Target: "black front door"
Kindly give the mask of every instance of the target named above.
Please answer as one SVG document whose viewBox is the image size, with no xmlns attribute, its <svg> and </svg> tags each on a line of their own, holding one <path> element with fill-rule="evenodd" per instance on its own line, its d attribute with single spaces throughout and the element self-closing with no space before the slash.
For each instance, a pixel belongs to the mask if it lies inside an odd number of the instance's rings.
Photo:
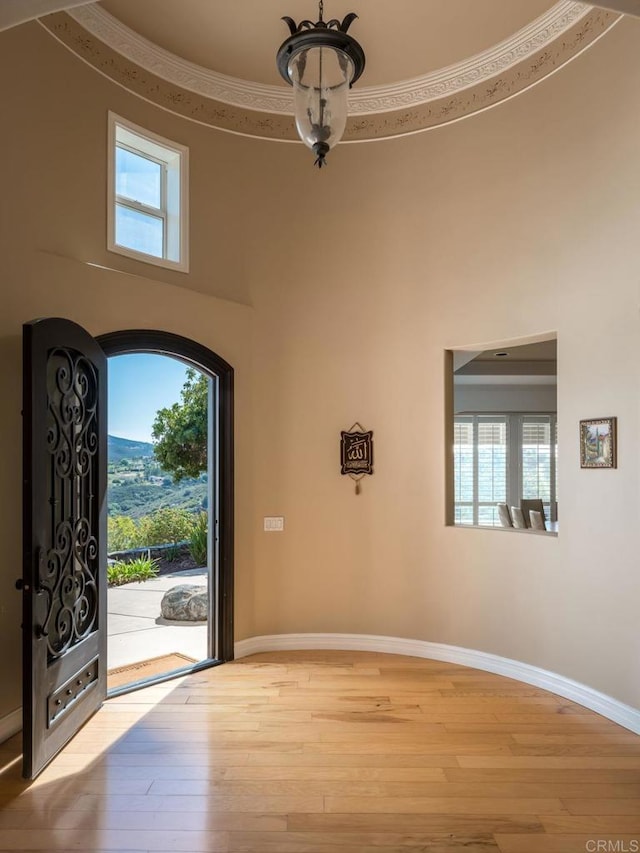
<svg viewBox="0 0 640 853">
<path fill-rule="evenodd" d="M 84 329 L 65 319 L 44 319 L 24 326 L 24 461 L 23 522 L 24 550 L 23 573 L 23 701 L 24 777 L 34 778 L 97 710 L 106 696 L 106 562 L 107 406 L 107 361 L 103 350 Z"/>
</svg>

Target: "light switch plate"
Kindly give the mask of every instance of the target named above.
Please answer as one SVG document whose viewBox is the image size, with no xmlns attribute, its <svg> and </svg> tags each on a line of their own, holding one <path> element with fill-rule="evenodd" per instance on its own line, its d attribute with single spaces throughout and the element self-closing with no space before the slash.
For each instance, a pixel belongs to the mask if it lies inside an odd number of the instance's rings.
<svg viewBox="0 0 640 853">
<path fill-rule="evenodd" d="M 264 517 L 264 531 L 269 532 L 280 532 L 284 531 L 284 517 Z"/>
</svg>

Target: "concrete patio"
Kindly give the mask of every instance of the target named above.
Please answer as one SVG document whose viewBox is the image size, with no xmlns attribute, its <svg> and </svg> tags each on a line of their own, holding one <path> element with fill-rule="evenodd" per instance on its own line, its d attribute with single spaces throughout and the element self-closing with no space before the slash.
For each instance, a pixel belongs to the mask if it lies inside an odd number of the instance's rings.
<svg viewBox="0 0 640 853">
<path fill-rule="evenodd" d="M 167 590 L 182 583 L 207 584 L 207 571 L 204 567 L 166 575 L 150 580 L 109 588 L 107 596 L 108 624 L 108 666 L 110 670 L 167 654 L 179 653 L 199 661 L 207 658 L 207 622 L 170 622 L 160 617 L 160 605 L 162 597 Z"/>
</svg>

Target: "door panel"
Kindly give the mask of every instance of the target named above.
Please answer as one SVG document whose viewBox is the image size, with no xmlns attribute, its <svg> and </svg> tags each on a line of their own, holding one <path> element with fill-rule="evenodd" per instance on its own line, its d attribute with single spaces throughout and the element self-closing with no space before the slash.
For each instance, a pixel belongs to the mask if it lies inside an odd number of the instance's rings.
<svg viewBox="0 0 640 853">
<path fill-rule="evenodd" d="M 46 318 L 24 326 L 24 392 L 23 595 L 23 653 L 24 777 L 33 779 L 99 707 L 106 695 L 106 538 L 107 428 L 106 419 L 107 361 L 102 349 L 86 331 L 67 320 Z"/>
</svg>

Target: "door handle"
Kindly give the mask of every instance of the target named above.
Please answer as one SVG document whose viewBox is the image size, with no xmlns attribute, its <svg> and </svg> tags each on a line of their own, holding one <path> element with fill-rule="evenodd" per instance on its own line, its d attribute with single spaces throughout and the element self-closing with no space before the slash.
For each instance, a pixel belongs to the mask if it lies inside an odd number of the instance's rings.
<svg viewBox="0 0 640 853">
<path fill-rule="evenodd" d="M 15 582 L 15 588 L 20 591 L 30 592 L 31 588 L 29 584 L 25 584 L 23 578 L 18 578 Z"/>
</svg>

